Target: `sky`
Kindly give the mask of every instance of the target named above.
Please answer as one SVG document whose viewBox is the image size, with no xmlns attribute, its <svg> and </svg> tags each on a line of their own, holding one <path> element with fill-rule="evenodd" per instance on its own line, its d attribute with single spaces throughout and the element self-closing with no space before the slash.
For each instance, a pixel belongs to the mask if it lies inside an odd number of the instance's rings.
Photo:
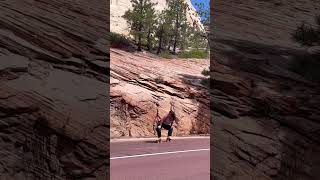
<svg viewBox="0 0 320 180">
<path fill-rule="evenodd" d="M 205 6 L 205 8 L 209 8 L 210 2 L 210 0 L 191 0 L 192 3 L 195 8 L 197 9 L 197 6 L 194 4 L 199 3 L 203 3 Z"/>
</svg>

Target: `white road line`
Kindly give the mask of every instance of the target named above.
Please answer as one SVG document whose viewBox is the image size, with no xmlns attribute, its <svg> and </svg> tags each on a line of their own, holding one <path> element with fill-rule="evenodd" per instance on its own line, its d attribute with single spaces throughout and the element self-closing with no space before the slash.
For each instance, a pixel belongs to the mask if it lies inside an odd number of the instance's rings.
<svg viewBox="0 0 320 180">
<path fill-rule="evenodd" d="M 125 156 L 115 157 L 111 157 L 110 160 L 119 159 L 133 158 L 138 157 L 153 156 L 158 155 L 171 154 L 182 153 L 191 152 L 206 151 L 210 150 L 209 148 L 207 149 L 196 149 L 192 150 L 176 151 L 167 152 L 155 153 L 144 154 L 136 155 Z"/>
<path fill-rule="evenodd" d="M 120 138 L 110 139 L 110 141 L 111 143 L 122 142 L 139 141 L 154 140 L 156 139 L 153 137 L 151 138 L 122 138 L 124 139 Z M 178 139 L 210 139 L 210 136 L 188 136 L 184 137 L 173 137 L 173 140 Z"/>
</svg>

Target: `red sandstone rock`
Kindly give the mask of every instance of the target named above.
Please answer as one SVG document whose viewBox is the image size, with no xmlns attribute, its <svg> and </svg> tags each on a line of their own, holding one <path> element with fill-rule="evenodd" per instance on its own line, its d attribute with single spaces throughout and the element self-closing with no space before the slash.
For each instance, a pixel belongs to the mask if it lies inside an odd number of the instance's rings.
<svg viewBox="0 0 320 180">
<path fill-rule="evenodd" d="M 186 59 L 164 59 L 147 54 L 139 53 L 130 53 L 115 49 L 111 49 L 111 81 L 112 85 L 110 90 L 111 106 L 111 138 L 126 136 L 135 137 L 139 137 L 154 136 L 153 124 L 156 119 L 157 111 L 160 117 L 164 117 L 169 112 L 172 102 L 174 103 L 175 111 L 179 120 L 179 124 L 174 125 L 175 129 L 173 134 L 177 135 L 204 134 L 208 134 L 210 125 L 209 102 L 208 90 L 207 86 L 202 83 L 207 79 L 201 73 L 204 69 L 209 67 L 209 60 L 197 59 L 188 60 Z"/>
</svg>

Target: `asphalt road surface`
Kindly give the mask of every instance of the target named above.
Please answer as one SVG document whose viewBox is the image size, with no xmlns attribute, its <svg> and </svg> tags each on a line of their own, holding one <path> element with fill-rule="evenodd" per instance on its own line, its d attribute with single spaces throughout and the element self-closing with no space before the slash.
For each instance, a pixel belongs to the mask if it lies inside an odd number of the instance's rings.
<svg viewBox="0 0 320 180">
<path fill-rule="evenodd" d="M 111 180 L 210 180 L 210 152 L 209 150 L 210 142 L 209 138 L 193 138 L 191 139 L 178 139 L 171 141 L 173 142 L 154 143 L 154 140 L 127 141 L 111 142 L 111 149 L 110 158 L 111 168 L 110 174 Z"/>
</svg>

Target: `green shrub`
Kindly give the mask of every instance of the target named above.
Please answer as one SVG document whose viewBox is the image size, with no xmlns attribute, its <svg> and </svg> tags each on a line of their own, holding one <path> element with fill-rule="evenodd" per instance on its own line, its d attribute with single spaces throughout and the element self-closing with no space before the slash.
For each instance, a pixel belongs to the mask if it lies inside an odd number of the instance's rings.
<svg viewBox="0 0 320 180">
<path fill-rule="evenodd" d="M 181 58 L 197 58 L 199 59 L 208 58 L 209 54 L 208 51 L 203 50 L 199 50 L 195 49 L 190 51 L 185 51 L 178 54 L 178 57 Z"/>
<path fill-rule="evenodd" d="M 156 83 L 159 84 L 163 84 L 165 82 L 162 77 L 157 77 L 155 80 Z"/>
<path fill-rule="evenodd" d="M 171 54 L 169 52 L 165 51 L 166 52 L 162 52 L 158 55 L 161 57 L 167 59 L 172 59 L 173 58 Z"/>
<path fill-rule="evenodd" d="M 297 28 L 292 34 L 292 39 L 304 46 L 307 46 L 320 45 L 320 15 L 316 15 L 315 18 L 316 25 L 313 25 L 303 22 Z"/>
<path fill-rule="evenodd" d="M 295 57 L 294 58 L 289 66 L 289 69 L 294 72 L 303 76 L 307 79 L 311 80 L 312 81 L 320 81 L 320 54 L 318 53 L 312 54 L 314 53 L 305 53 L 307 54 L 297 56 Z M 292 38 L 297 42 L 304 46 L 310 47 L 313 46 L 319 46 L 320 44 L 320 15 L 317 15 L 315 18 L 316 25 L 312 25 L 304 23 L 304 22 L 299 26 L 297 28 L 292 34 Z"/>
<path fill-rule="evenodd" d="M 205 76 L 210 76 L 210 70 L 205 69 L 200 73 Z"/>
<path fill-rule="evenodd" d="M 126 49 L 132 47 L 132 44 L 130 40 L 123 35 L 111 32 L 110 35 L 110 43 L 112 48 Z"/>
<path fill-rule="evenodd" d="M 317 30 L 310 25 L 305 23 L 303 23 L 299 26 L 298 26 L 294 33 L 292 34 L 292 38 L 297 42 L 305 46 L 311 46 L 316 43 L 319 42 L 320 38 L 320 31 Z"/>
</svg>

